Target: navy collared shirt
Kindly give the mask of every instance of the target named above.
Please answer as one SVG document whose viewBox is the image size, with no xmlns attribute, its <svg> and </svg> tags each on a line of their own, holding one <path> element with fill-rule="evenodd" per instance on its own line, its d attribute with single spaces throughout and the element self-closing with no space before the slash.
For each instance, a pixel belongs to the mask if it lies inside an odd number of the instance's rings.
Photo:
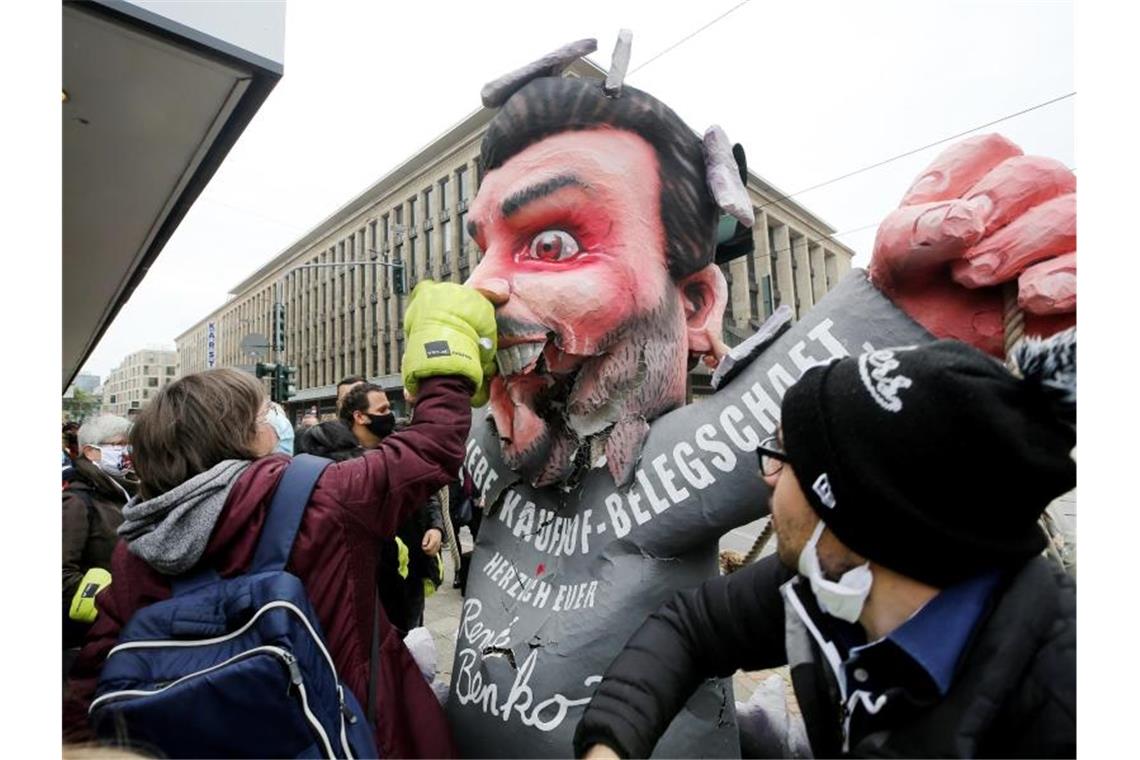
<svg viewBox="0 0 1140 760">
<path fill-rule="evenodd" d="M 931 677 L 942 697 L 948 691 L 959 659 L 972 633 L 1001 577 L 1000 571 L 995 570 L 944 589 L 900 626 L 886 637 L 913 659 Z M 853 656 L 879 644 L 876 642 L 851 650 Z"/>
<path fill-rule="evenodd" d="M 846 702 L 843 706 L 844 732 L 848 748 L 870 732 L 891 726 L 939 700 L 950 688 L 957 665 L 1002 576 L 1001 571 L 994 570 L 944 589 L 887 636 L 867 644 L 862 626 L 843 621 L 825 614 L 814 605 L 807 607 L 819 633 L 835 646 L 840 657 Z"/>
</svg>

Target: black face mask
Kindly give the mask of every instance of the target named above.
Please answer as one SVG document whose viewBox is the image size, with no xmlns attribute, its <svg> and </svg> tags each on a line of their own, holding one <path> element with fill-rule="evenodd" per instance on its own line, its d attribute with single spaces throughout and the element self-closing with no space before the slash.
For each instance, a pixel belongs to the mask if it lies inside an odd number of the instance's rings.
<svg viewBox="0 0 1140 760">
<path fill-rule="evenodd" d="M 382 415 L 369 415 L 368 430 L 374 435 L 381 439 L 386 437 L 393 432 L 395 424 L 395 417 L 394 413 L 390 412 Z"/>
</svg>

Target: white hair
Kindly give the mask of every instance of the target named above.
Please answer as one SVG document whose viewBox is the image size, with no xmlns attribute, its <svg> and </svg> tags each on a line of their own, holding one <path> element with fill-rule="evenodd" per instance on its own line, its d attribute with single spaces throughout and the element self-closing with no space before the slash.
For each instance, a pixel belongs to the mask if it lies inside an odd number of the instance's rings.
<svg viewBox="0 0 1140 760">
<path fill-rule="evenodd" d="M 81 448 L 85 446 L 96 446 L 113 438 L 127 437 L 132 424 L 126 419 L 120 416 L 109 414 L 104 414 L 83 423 L 78 432 L 78 443 Z"/>
</svg>

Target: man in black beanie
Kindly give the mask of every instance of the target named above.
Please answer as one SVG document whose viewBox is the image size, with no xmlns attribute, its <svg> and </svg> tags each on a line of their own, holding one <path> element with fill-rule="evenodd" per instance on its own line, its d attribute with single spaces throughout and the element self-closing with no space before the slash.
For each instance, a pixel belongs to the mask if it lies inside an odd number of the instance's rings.
<svg viewBox="0 0 1140 760">
<path fill-rule="evenodd" d="M 777 555 L 678 595 L 647 620 L 611 665 L 576 731 L 575 750 L 584 757 L 647 757 L 672 717 L 702 680 L 788 664 L 814 756 L 1075 756 L 1075 582 L 1042 555 L 1046 540 L 1037 520 L 1050 501 L 1075 486 L 1075 333 L 1071 330 L 1045 342 L 1029 342 L 1018 351 L 1014 374 L 982 352 L 953 341 L 873 351 L 810 369 L 783 400 L 781 431 L 760 448 L 761 475 L 771 489 L 771 512 L 778 539 Z"/>
</svg>

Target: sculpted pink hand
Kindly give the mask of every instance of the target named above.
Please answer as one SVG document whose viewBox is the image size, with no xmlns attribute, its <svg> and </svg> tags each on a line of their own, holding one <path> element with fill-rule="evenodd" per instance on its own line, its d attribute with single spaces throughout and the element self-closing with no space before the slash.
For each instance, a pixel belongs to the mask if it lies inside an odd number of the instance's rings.
<svg viewBox="0 0 1140 760">
<path fill-rule="evenodd" d="M 1003 353 L 1002 283 L 1018 281 L 1020 305 L 1032 315 L 1048 315 L 1048 319 L 1026 319 L 1029 334 L 1050 334 L 1075 322 L 1075 261 L 1076 233 L 1075 176 L 1062 163 L 1043 157 L 1021 155 L 1020 149 L 1004 137 L 992 133 L 956 143 L 937 157 L 905 194 L 902 204 L 883 221 L 877 234 L 869 271 L 872 281 L 910 315 L 938 336 L 960 339 L 998 356 Z"/>
</svg>

